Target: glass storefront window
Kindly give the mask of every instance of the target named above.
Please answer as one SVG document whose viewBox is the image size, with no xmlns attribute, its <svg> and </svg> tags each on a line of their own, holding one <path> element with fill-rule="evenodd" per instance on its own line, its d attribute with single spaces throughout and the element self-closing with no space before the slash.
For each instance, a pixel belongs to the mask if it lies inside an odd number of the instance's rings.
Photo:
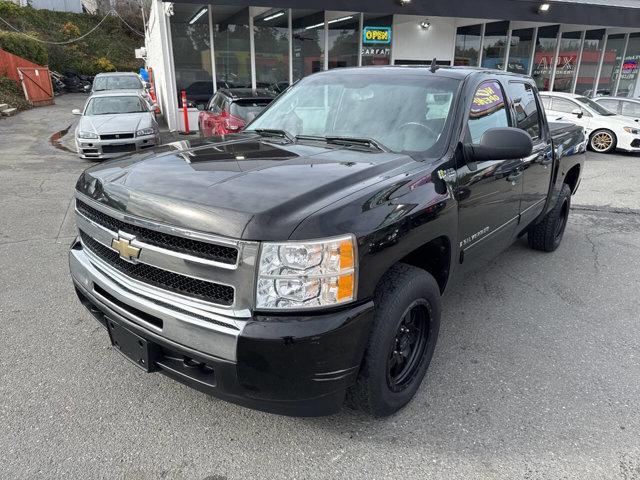
<svg viewBox="0 0 640 480">
<path fill-rule="evenodd" d="M 529 73 L 533 43 L 534 28 L 528 28 L 526 29 L 518 29 L 512 31 L 507 69 L 510 72 L 522 74 L 527 74 Z"/>
<path fill-rule="evenodd" d="M 217 88 L 228 88 L 251 87 L 251 67 L 249 17 L 249 8 L 241 8 L 225 6 L 213 6 L 213 30 Z"/>
<path fill-rule="evenodd" d="M 486 23 L 482 52 L 482 57 L 481 66 L 490 68 L 503 69 L 506 52 L 507 33 L 509 26 L 509 21 L 504 21 L 500 22 Z"/>
<path fill-rule="evenodd" d="M 292 60 L 293 68 L 293 80 L 296 81 L 309 74 L 320 71 L 324 69 L 324 51 L 325 33 L 324 12 L 316 12 L 305 10 L 292 10 L 292 44 L 293 56 Z"/>
<path fill-rule="evenodd" d="M 576 84 L 575 93 L 588 96 L 595 96 L 593 91 L 595 80 L 599 66 L 603 47 L 605 29 L 586 31 L 584 44 Z"/>
<path fill-rule="evenodd" d="M 200 5 L 189 5 L 175 4 L 174 13 L 170 20 L 170 24 L 178 101 L 178 105 L 182 107 L 180 100 L 182 90 L 186 91 L 189 106 L 194 107 L 198 104 L 206 104 L 213 93 L 212 67 L 210 45 L 208 7 Z"/>
<path fill-rule="evenodd" d="M 559 25 L 552 25 L 539 28 L 535 46 L 534 62 L 533 66 L 532 75 L 536 83 L 538 89 L 542 91 L 548 91 L 550 88 L 550 81 L 555 53 L 557 42 L 557 37 L 559 29 Z"/>
<path fill-rule="evenodd" d="M 619 96 L 637 97 L 640 93 L 636 91 L 637 89 L 638 70 L 640 62 L 640 33 L 634 33 L 629 36 L 628 46 L 622 66 L 622 72 L 617 94 Z"/>
<path fill-rule="evenodd" d="M 341 12 L 327 12 L 328 36 L 328 51 L 329 59 L 328 68 L 349 67 L 358 66 L 359 33 L 359 14 L 355 13 Z"/>
<path fill-rule="evenodd" d="M 556 71 L 553 86 L 553 91 L 564 92 L 571 92 L 573 85 L 573 80 L 576 73 L 579 53 L 581 44 L 582 32 L 577 31 L 573 32 L 564 32 L 561 37 L 560 46 L 556 63 Z"/>
<path fill-rule="evenodd" d="M 625 44 L 625 34 L 613 34 L 608 36 L 598 88 L 597 95 L 612 95 L 621 69 L 622 57 Z"/>
<path fill-rule="evenodd" d="M 389 65 L 391 61 L 392 35 L 393 16 L 390 15 L 381 17 L 376 15 L 364 14 L 363 21 L 363 25 L 365 32 L 361 32 L 362 38 L 362 65 Z M 368 41 L 364 34 L 368 28 L 371 32 Z M 387 32 L 387 36 L 385 39 L 385 32 Z"/>
<path fill-rule="evenodd" d="M 275 9 L 254 17 L 254 37 L 256 80 L 256 86 L 260 88 L 273 87 L 278 91 L 289 84 L 289 30 L 288 25 L 289 13 L 288 9 Z"/>
<path fill-rule="evenodd" d="M 478 66 L 479 54 L 481 39 L 482 25 L 470 25 L 472 26 L 458 27 L 456 34 L 455 52 L 454 65 L 473 66 Z"/>
</svg>

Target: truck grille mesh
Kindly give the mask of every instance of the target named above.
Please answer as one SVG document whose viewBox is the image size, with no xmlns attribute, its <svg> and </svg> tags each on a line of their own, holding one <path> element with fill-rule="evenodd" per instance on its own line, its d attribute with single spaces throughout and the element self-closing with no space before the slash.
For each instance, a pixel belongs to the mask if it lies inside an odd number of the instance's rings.
<svg viewBox="0 0 640 480">
<path fill-rule="evenodd" d="M 103 245 L 80 230 L 80 235 L 83 243 L 88 249 L 105 262 L 127 276 L 154 286 L 189 296 L 196 297 L 221 305 L 228 306 L 232 305 L 234 300 L 234 291 L 233 287 L 197 279 L 178 274 L 140 263 L 133 264 L 121 259 L 118 253 Z"/>
<path fill-rule="evenodd" d="M 238 250 L 233 247 L 213 244 L 159 232 L 121 221 L 106 214 L 88 205 L 80 200 L 76 200 L 76 208 L 80 213 L 94 222 L 114 232 L 122 231 L 136 236 L 139 241 L 178 252 L 231 265 L 237 264 Z"/>
</svg>

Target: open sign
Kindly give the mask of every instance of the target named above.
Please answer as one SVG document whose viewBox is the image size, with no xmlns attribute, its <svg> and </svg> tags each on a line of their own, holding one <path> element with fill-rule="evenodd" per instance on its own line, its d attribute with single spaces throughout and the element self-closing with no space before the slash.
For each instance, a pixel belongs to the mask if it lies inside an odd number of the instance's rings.
<svg viewBox="0 0 640 480">
<path fill-rule="evenodd" d="M 391 44 L 391 27 L 378 27 L 368 26 L 363 28 L 363 43 L 372 44 Z"/>
</svg>

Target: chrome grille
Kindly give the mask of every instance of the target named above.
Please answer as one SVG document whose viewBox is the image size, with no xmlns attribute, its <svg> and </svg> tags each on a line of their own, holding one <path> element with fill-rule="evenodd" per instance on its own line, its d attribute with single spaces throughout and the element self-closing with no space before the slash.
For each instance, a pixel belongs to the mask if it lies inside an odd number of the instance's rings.
<svg viewBox="0 0 640 480">
<path fill-rule="evenodd" d="M 84 249 L 94 267 L 118 286 L 120 294 L 125 290 L 138 305 L 142 302 L 152 302 L 162 308 L 171 308 L 178 315 L 187 315 L 196 321 L 216 319 L 228 328 L 237 328 L 235 321 L 251 317 L 255 287 L 255 272 L 259 243 L 228 238 L 208 233 L 160 223 L 125 213 L 97 202 L 76 191 L 76 222 Z M 123 255 L 123 242 L 136 254 L 132 257 Z"/>
<path fill-rule="evenodd" d="M 94 222 L 114 232 L 122 231 L 136 236 L 140 241 L 164 248 L 230 265 L 236 264 L 238 257 L 238 250 L 233 247 L 208 243 L 168 234 L 148 229 L 121 221 L 90 206 L 80 200 L 76 200 L 76 207 L 79 212 Z"/>
<path fill-rule="evenodd" d="M 127 276 L 155 286 L 182 294 L 199 298 L 221 305 L 228 306 L 232 305 L 234 300 L 234 291 L 233 287 L 193 278 L 171 272 L 140 263 L 130 263 L 120 258 L 118 253 L 103 245 L 81 230 L 80 234 L 83 244 L 98 257 Z"/>
</svg>

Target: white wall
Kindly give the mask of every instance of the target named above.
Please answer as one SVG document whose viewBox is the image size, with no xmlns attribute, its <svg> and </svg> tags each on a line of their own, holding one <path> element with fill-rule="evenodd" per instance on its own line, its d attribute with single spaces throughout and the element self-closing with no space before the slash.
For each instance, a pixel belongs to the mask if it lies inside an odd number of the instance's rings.
<svg viewBox="0 0 640 480">
<path fill-rule="evenodd" d="M 447 17 L 424 17 L 405 15 L 394 15 L 393 26 L 393 56 L 395 61 L 402 60 L 431 60 L 435 57 L 439 60 L 452 60 L 453 54 L 456 25 L 456 19 Z M 428 29 L 422 29 L 419 24 L 423 20 L 430 22 L 432 26 Z"/>
</svg>

